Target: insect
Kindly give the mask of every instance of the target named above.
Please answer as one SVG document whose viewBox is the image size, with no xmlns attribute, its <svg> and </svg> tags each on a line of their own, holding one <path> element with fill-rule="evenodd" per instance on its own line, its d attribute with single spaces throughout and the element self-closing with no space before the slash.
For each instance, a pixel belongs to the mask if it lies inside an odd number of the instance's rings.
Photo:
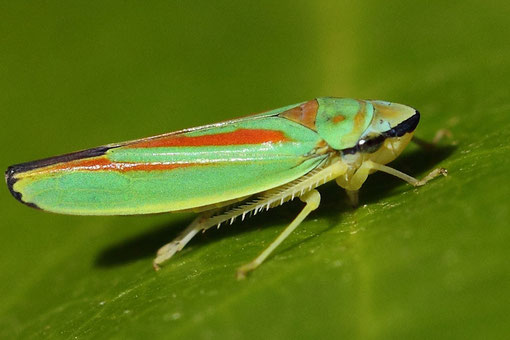
<svg viewBox="0 0 510 340">
<path fill-rule="evenodd" d="M 420 186 L 439 175 L 446 175 L 446 169 L 435 169 L 420 181 L 412 177 L 385 165 L 395 159 L 409 143 L 420 118 L 419 112 L 409 106 L 382 101 L 327 97 L 313 100 L 241 118 L 132 141 L 107 145 L 54 157 L 11 166 L 6 170 L 6 182 L 14 197 L 29 206 L 56 213 L 83 215 L 125 215 L 183 211 L 199 212 L 195 220 L 173 241 L 160 248 L 153 263 L 155 269 L 183 248 L 198 232 L 257 213 L 280 205 L 297 197 L 306 204 L 299 214 L 267 248 L 251 262 L 239 268 L 237 274 L 240 279 L 260 265 L 309 214 L 319 206 L 320 196 L 317 187 L 332 180 L 345 189 L 352 203 L 357 205 L 359 189 L 372 172 L 381 171 L 399 178 L 414 186 Z"/>
</svg>

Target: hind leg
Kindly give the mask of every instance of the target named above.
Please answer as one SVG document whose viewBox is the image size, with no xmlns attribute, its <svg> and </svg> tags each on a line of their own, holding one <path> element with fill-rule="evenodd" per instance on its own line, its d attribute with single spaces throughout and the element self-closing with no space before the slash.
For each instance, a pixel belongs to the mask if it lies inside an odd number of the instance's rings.
<svg viewBox="0 0 510 340">
<path fill-rule="evenodd" d="M 301 223 L 313 210 L 317 209 L 320 203 L 320 195 L 318 191 L 314 189 L 301 196 L 300 199 L 307 204 L 298 215 L 268 247 L 258 256 L 250 262 L 240 267 L 237 271 L 237 278 L 242 279 L 246 278 L 247 273 L 254 270 L 261 264 Z"/>
<path fill-rule="evenodd" d="M 163 246 L 158 250 L 156 258 L 153 261 L 153 266 L 156 271 L 160 269 L 160 265 L 168 260 L 177 252 L 183 249 L 188 242 L 200 231 L 204 229 L 204 225 L 206 224 L 209 219 L 217 210 L 213 210 L 204 212 L 197 216 L 187 228 L 175 239 L 171 242 Z"/>
</svg>

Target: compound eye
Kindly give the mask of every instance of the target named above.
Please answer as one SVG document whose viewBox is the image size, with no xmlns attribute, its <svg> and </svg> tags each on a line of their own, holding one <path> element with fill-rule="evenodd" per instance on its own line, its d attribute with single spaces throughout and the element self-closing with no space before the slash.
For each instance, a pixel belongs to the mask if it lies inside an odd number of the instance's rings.
<svg viewBox="0 0 510 340">
<path fill-rule="evenodd" d="M 369 153 L 373 153 L 377 151 L 382 145 L 384 142 L 385 138 L 381 135 L 376 135 L 378 136 L 370 136 L 366 138 L 362 139 L 358 142 L 358 147 L 359 151 Z"/>
</svg>

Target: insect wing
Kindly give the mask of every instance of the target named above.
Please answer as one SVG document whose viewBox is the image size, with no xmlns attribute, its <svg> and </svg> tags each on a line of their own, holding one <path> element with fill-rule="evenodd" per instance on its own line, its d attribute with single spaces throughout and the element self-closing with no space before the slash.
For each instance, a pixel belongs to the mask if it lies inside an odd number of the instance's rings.
<svg viewBox="0 0 510 340">
<path fill-rule="evenodd" d="M 214 204 L 246 196 L 285 184 L 305 174 L 322 163 L 327 155 L 317 152 L 324 144 L 317 133 L 308 127 L 280 114 L 288 111 L 294 105 L 262 114 L 225 122 L 120 144 L 114 144 L 39 161 L 16 165 L 9 168 L 6 175 L 9 187 L 14 196 L 27 204 L 46 210 L 61 213 L 85 215 L 108 215 L 141 214 L 183 210 Z"/>
</svg>

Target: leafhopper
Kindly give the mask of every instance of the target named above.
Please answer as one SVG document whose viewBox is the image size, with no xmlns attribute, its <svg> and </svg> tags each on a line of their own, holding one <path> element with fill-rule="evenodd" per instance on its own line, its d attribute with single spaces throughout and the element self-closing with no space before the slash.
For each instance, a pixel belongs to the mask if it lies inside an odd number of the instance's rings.
<svg viewBox="0 0 510 340">
<path fill-rule="evenodd" d="M 184 247 L 197 233 L 226 222 L 230 223 L 298 198 L 306 204 L 297 216 L 271 244 L 255 260 L 237 269 L 238 278 L 243 278 L 262 263 L 309 214 L 319 206 L 320 195 L 316 187 L 333 180 L 346 191 L 353 204 L 357 203 L 359 190 L 369 174 L 379 171 L 395 176 L 414 186 L 421 186 L 440 174 L 446 175 L 446 169 L 435 169 L 420 181 L 386 165 L 397 157 L 411 140 L 420 118 L 419 112 L 409 106 L 377 100 L 362 100 L 327 97 L 313 100 L 241 118 L 132 141 L 112 144 L 36 161 L 10 166 L 6 172 L 6 181 L 10 191 L 15 198 L 29 206 L 56 213 L 82 215 L 125 215 L 191 211 L 200 213 L 195 220 L 173 241 L 160 248 L 152 264 L 156 269 Z"/>
</svg>

